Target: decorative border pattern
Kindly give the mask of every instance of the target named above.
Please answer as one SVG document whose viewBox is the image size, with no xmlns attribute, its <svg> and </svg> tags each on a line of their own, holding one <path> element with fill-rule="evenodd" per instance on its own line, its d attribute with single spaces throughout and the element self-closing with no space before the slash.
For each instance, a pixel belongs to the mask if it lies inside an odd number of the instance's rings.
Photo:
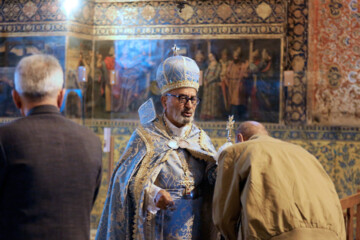
<svg viewBox="0 0 360 240">
<path fill-rule="evenodd" d="M 33 35 L 34 35 L 34 32 L 39 33 L 49 33 L 51 34 L 59 32 L 65 33 L 69 31 L 67 24 L 62 22 L 57 22 L 59 23 L 1 23 L 0 26 L 0 33 L 4 34 L 13 33 L 17 34 L 18 33 L 27 33 Z"/>
<path fill-rule="evenodd" d="M 98 2 L 82 1 L 76 12 L 67 16 L 61 2 L 56 0 L 40 0 L 34 3 L 30 0 L 15 0 L 13 1 L 3 1 L 0 5 L 0 22 L 5 25 L 12 23 L 21 23 L 29 25 L 33 24 L 49 22 L 75 23 L 101 27 L 115 27 L 120 25 L 124 27 L 143 26 L 174 25 L 182 26 L 186 25 L 191 26 L 195 24 L 208 25 L 222 25 L 235 24 L 239 25 L 250 24 L 285 24 L 286 20 L 286 2 L 280 0 L 264 1 L 263 0 L 226 2 L 219 0 L 201 2 L 193 0 L 187 1 L 188 3 L 181 13 L 176 9 L 176 3 L 169 1 L 158 1 L 144 2 L 140 1 L 114 2 Z M 32 29 L 28 28 L 29 33 Z"/>
<path fill-rule="evenodd" d="M 32 0 L 5 0 L 0 2 L 0 23 L 18 23 L 23 22 L 34 23 L 38 23 L 60 21 L 66 21 L 66 16 L 63 11 L 61 4 L 62 1 L 52 0 L 37 0 L 35 4 Z"/>
<path fill-rule="evenodd" d="M 177 4 L 173 1 L 132 2 L 104 3 L 94 3 L 94 25 L 121 25 L 125 26 L 137 24 L 138 25 L 157 25 L 161 24 L 180 25 L 205 24 L 227 24 L 264 23 L 268 24 L 279 23 L 285 23 L 285 17 L 286 1 L 277 0 L 267 1 L 260 0 L 246 1 L 224 1 L 220 0 L 208 1 L 201 1 L 189 0 L 181 13 L 177 9 Z"/>
<path fill-rule="evenodd" d="M 323 141 L 344 141 L 349 142 L 356 141 L 360 141 L 360 127 L 345 127 L 323 126 L 297 126 L 295 125 L 289 126 L 274 124 L 264 124 L 266 128 L 272 136 L 284 140 Z M 85 125 L 90 127 L 98 134 L 103 134 L 102 128 L 107 127 L 112 128 L 112 133 L 116 135 L 130 135 L 140 125 L 139 121 L 115 120 L 86 120 Z M 203 122 L 197 121 L 196 124 L 208 134 L 210 138 L 222 138 L 226 141 L 227 132 L 226 127 L 227 122 Z M 236 129 L 238 127 L 239 123 L 236 123 L 234 127 Z"/>
<path fill-rule="evenodd" d="M 169 38 L 190 38 L 194 36 L 198 36 L 202 38 L 229 38 L 229 35 L 243 37 L 265 35 L 276 35 L 281 37 L 284 33 L 285 28 L 282 24 L 266 25 L 253 25 L 248 24 L 244 25 L 233 25 L 193 26 L 156 26 L 146 27 L 142 26 L 126 27 L 122 26 L 108 27 L 94 27 L 94 34 L 95 38 L 99 37 L 103 38 L 107 36 L 111 36 L 118 37 L 122 36 L 134 38 L 142 37 L 145 38 L 151 38 L 155 37 L 163 39 L 164 37 Z"/>
<path fill-rule="evenodd" d="M 306 123 L 307 118 L 306 113 L 306 103 L 307 83 L 308 79 L 306 74 L 308 58 L 308 0 L 299 0 L 295 1 L 290 1 L 290 3 L 288 14 L 287 35 L 288 43 L 287 55 L 288 59 L 286 69 L 290 69 L 294 71 L 294 85 L 287 88 L 287 93 L 284 106 L 284 120 L 286 124 L 293 124 L 297 125 Z"/>
</svg>

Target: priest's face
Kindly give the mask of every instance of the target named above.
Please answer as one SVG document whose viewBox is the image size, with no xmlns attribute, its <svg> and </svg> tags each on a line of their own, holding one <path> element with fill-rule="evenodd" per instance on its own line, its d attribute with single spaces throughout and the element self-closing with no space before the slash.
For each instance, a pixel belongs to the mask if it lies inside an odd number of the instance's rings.
<svg viewBox="0 0 360 240">
<path fill-rule="evenodd" d="M 197 91 L 193 88 L 180 88 L 171 91 L 163 95 L 161 99 L 165 112 L 167 118 L 177 127 L 181 127 L 193 121 L 196 107 L 197 105 Z"/>
</svg>

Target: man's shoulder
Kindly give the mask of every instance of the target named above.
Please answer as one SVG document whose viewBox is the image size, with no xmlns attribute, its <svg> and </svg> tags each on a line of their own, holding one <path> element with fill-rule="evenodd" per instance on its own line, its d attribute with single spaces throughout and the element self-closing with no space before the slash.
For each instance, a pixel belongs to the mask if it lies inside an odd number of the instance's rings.
<svg viewBox="0 0 360 240">
<path fill-rule="evenodd" d="M 253 137 L 249 140 L 243 143 L 243 147 L 247 149 L 248 150 L 257 151 L 261 148 L 263 152 L 267 152 L 271 153 L 283 151 L 291 152 L 295 152 L 299 153 L 303 152 L 307 152 L 303 147 L 294 143 L 289 142 L 279 139 L 266 135 L 255 135 L 253 139 Z M 266 151 L 264 150 L 267 149 Z"/>
<path fill-rule="evenodd" d="M 261 143 L 265 144 L 268 143 L 282 143 L 283 141 L 279 139 L 274 138 L 268 135 L 255 135 L 251 137 L 250 138 L 249 140 L 244 142 L 245 143 L 248 145 L 258 144 Z"/>
<path fill-rule="evenodd" d="M 74 134 L 79 133 L 77 134 L 81 134 L 84 138 L 85 141 L 90 141 L 90 140 L 98 142 L 100 142 L 100 140 L 96 133 L 87 126 L 81 125 L 77 123 L 72 121 L 73 120 L 66 119 L 67 122 L 68 120 L 68 126 L 70 130 L 74 130 Z"/>
<path fill-rule="evenodd" d="M 226 154 L 233 154 L 237 152 L 245 147 L 245 142 L 241 142 L 243 143 L 237 143 L 227 146 L 222 152 Z"/>
<path fill-rule="evenodd" d="M 138 144 L 144 143 L 145 136 L 146 136 L 150 133 L 151 133 L 149 126 L 144 126 L 140 125 L 142 126 L 137 127 L 132 133 L 130 138 L 127 145 Z"/>
<path fill-rule="evenodd" d="M 77 123 L 59 114 L 54 114 L 43 118 L 40 116 L 29 116 L 16 119 L 8 123 L 2 125 L 0 132 L 13 132 L 13 134 L 24 131 L 29 131 L 33 130 L 40 131 L 44 133 L 51 129 L 52 132 L 70 132 L 74 135 L 80 135 L 84 136 L 84 139 L 98 139 L 95 133 L 86 126 Z"/>
<path fill-rule="evenodd" d="M 193 123 L 192 126 L 195 130 L 204 130 L 202 128 L 195 123 Z"/>
<path fill-rule="evenodd" d="M 164 135 L 164 131 L 166 131 L 166 128 L 162 120 L 161 121 L 161 117 L 158 116 L 153 120 L 144 124 L 139 125 L 135 132 L 146 133 L 150 134 L 151 135 L 155 135 L 159 134 L 160 135 Z"/>
<path fill-rule="evenodd" d="M 1 124 L 0 127 L 0 134 L 4 134 L 10 131 L 10 132 L 13 131 L 20 130 L 27 128 L 24 124 L 25 123 L 29 121 L 25 118 L 27 117 L 23 117 L 21 118 L 15 119 L 9 122 Z"/>
<path fill-rule="evenodd" d="M 201 135 L 208 137 L 209 139 L 209 137 L 205 130 L 204 130 L 199 126 L 195 123 L 193 123 L 192 128 L 192 132 L 195 134 L 203 134 Z"/>
<path fill-rule="evenodd" d="M 275 139 L 271 137 L 263 135 L 255 135 L 248 140 L 243 142 L 236 143 L 228 147 L 223 151 L 225 151 L 229 153 L 243 151 L 246 149 L 247 150 L 258 149 L 260 146 L 261 145 L 269 143 L 280 142 L 278 141 L 282 142 L 281 140 Z"/>
<path fill-rule="evenodd" d="M 152 122 L 151 122 L 144 124 L 140 124 L 135 130 L 132 135 L 134 136 L 138 136 L 147 132 L 149 133 L 153 132 L 157 132 L 158 131 L 156 127 L 155 128 L 155 124 L 153 120 Z"/>
<path fill-rule="evenodd" d="M 275 138 L 271 136 L 265 135 L 260 135 L 253 141 L 249 141 L 247 142 L 260 143 L 267 144 L 265 143 L 271 144 L 275 144 L 279 147 L 277 148 L 284 147 L 286 148 L 291 147 L 298 148 L 302 148 L 302 147 L 296 144 L 286 141 L 285 141 L 281 139 Z"/>
</svg>

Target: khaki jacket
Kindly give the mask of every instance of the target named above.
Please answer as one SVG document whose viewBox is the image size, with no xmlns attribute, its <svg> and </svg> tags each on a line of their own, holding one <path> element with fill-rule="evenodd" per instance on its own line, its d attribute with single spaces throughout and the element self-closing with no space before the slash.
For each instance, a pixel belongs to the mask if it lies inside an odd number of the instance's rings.
<svg viewBox="0 0 360 240">
<path fill-rule="evenodd" d="M 266 239 L 279 240 L 290 239 L 294 240 L 303 239 L 330 240 L 334 239 L 345 240 L 345 230 L 341 206 L 336 190 L 331 180 L 317 159 L 308 152 L 299 146 L 278 140 L 268 136 L 254 136 L 248 141 L 233 145 L 224 150 L 220 156 L 218 173 L 213 202 L 213 217 L 215 225 L 227 239 Z"/>
</svg>

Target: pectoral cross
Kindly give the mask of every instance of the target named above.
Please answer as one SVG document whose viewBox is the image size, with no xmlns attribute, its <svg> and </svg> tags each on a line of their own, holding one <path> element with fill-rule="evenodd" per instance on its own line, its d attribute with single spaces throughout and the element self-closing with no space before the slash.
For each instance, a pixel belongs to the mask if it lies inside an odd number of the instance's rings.
<svg viewBox="0 0 360 240">
<path fill-rule="evenodd" d="M 234 125 L 235 121 L 233 120 L 234 116 L 232 115 L 230 116 L 229 117 L 226 128 L 227 132 L 227 141 L 230 142 L 231 142 L 231 132 L 234 127 Z"/>
<path fill-rule="evenodd" d="M 189 179 L 188 176 L 185 176 L 184 181 L 181 182 L 183 185 L 184 183 L 185 189 L 183 193 L 184 197 L 186 195 L 190 195 L 192 190 L 194 189 L 194 181 Z"/>
</svg>

